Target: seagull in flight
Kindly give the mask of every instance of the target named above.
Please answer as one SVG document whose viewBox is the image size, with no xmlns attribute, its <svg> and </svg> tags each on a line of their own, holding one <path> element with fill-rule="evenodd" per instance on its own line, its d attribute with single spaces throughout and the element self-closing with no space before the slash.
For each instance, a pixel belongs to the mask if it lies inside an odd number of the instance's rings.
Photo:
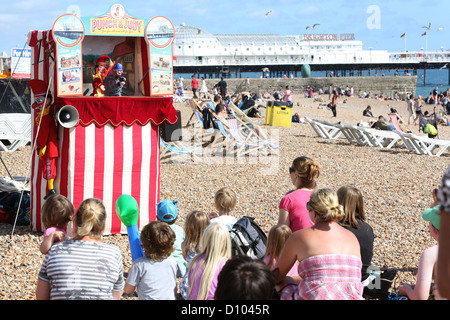
<svg viewBox="0 0 450 320">
<path fill-rule="evenodd" d="M 269 10 L 269 11 L 265 13 L 266 18 L 267 17 L 271 14 L 272 10 Z"/>
<path fill-rule="evenodd" d="M 431 28 L 431 24 L 430 22 L 428 26 L 424 26 L 421 28 L 426 28 L 428 30 L 432 29 Z"/>
<path fill-rule="evenodd" d="M 315 24 L 312 26 L 307 26 L 306 29 L 313 29 L 314 30 L 316 26 L 321 25 L 319 24 Z"/>
</svg>

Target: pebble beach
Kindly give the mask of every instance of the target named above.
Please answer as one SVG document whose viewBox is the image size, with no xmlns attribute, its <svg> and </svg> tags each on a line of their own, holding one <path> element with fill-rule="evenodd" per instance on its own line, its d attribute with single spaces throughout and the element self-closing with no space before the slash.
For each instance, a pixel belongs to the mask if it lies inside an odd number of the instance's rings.
<svg viewBox="0 0 450 320">
<path fill-rule="evenodd" d="M 230 157 L 219 157 L 210 163 L 194 162 L 161 163 L 160 199 L 176 200 L 179 213 L 177 224 L 183 227 L 184 217 L 192 210 L 214 211 L 214 192 L 225 185 L 237 191 L 238 199 L 234 215 L 238 218 L 242 216 L 252 216 L 266 233 L 278 221 L 278 205 L 283 195 L 292 189 L 288 168 L 297 156 L 309 156 L 322 166 L 317 187 L 327 187 L 335 190 L 344 185 L 352 185 L 362 190 L 367 219 L 375 234 L 373 265 L 399 269 L 398 278 L 394 286 L 398 287 L 401 282 L 414 284 L 419 258 L 424 249 L 435 244 L 428 231 L 428 224 L 421 219 L 422 212 L 432 204 L 432 190 L 438 186 L 444 173 L 450 162 L 450 151 L 439 157 L 415 154 L 403 148 L 382 149 L 373 147 L 351 145 L 344 137 L 334 140 L 319 138 L 308 123 L 292 123 L 290 128 L 261 125 L 270 138 L 275 138 L 280 146 L 277 154 L 237 159 Z M 31 232 L 29 226 L 15 226 L 2 223 L 0 229 L 0 300 L 34 300 L 38 272 L 44 257 L 39 250 L 42 233 Z M 403 119 L 407 119 L 407 106 L 405 101 L 379 100 L 368 98 L 348 97 L 346 103 L 342 103 L 345 98 L 339 97 L 336 118 L 322 105 L 329 102 L 328 95 L 319 96 L 325 100 L 320 102 L 297 93 L 294 97 L 293 113 L 297 113 L 301 116 L 330 122 L 355 125 L 362 120 L 367 121 L 372 120 L 362 116 L 363 110 L 370 104 L 374 116 L 383 115 L 387 118 L 391 107 L 395 108 Z M 12 176 L 29 176 L 30 147 L 26 146 L 12 153 L 2 152 L 2 158 Z M 123 256 L 125 277 L 132 264 L 127 235 L 106 235 L 102 241 L 120 246 Z M 192 113 L 188 103 L 177 103 L 173 106 L 181 112 L 182 125 L 186 125 Z M 439 139 L 450 140 L 450 127 L 439 126 Z M 418 133 L 419 126 L 402 124 L 414 133 Z M 8 176 L 4 165 L 0 163 L 0 176 Z M 433 105 L 425 105 L 424 109 L 433 112 Z M 183 136 L 189 137 L 189 128 L 184 128 Z M 137 299 L 134 297 L 124 297 L 124 299 Z"/>
</svg>

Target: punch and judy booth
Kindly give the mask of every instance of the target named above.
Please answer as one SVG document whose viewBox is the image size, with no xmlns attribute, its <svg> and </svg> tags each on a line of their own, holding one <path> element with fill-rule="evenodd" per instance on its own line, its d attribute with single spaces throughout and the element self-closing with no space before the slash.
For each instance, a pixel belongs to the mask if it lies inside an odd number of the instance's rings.
<svg viewBox="0 0 450 320">
<path fill-rule="evenodd" d="M 164 17 L 158 16 L 151 19 L 141 19 L 130 16 L 121 4 L 115 4 L 102 16 L 81 18 L 70 14 L 62 15 L 55 21 L 50 31 L 29 31 L 28 43 L 32 50 L 32 79 L 39 79 L 45 82 L 54 98 L 59 155 L 56 159 L 56 177 L 53 183 L 54 191 L 67 197 L 77 209 L 82 200 L 92 197 L 100 198 L 106 206 L 108 218 L 105 234 L 126 233 L 126 229 L 115 213 L 115 201 L 123 194 L 131 195 L 139 204 L 139 227 L 143 226 L 156 218 L 156 204 L 159 200 L 160 171 L 159 152 L 160 125 L 166 122 L 174 125 L 178 119 L 177 113 L 172 104 L 173 88 L 173 71 L 172 48 L 174 29 L 172 23 Z M 41 220 L 41 208 L 49 191 L 48 181 L 43 177 L 44 163 L 33 151 L 31 197 L 31 229 L 40 232 L 44 230 Z M 32 121 L 34 125 L 33 142 L 43 128 L 38 126 L 37 121 Z M 98 69 L 104 70 L 100 74 L 103 86 L 95 86 Z M 115 87 L 118 74 L 122 77 L 119 91 Z M 32 110 L 33 120 L 38 115 L 36 110 Z"/>
</svg>

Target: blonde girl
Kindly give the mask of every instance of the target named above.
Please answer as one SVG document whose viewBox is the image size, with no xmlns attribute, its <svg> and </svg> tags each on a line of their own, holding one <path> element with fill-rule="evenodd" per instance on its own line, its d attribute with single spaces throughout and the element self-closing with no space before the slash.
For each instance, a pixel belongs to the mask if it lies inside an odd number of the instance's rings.
<svg viewBox="0 0 450 320">
<path fill-rule="evenodd" d="M 284 225 L 274 225 L 269 231 L 268 235 L 266 252 L 263 259 L 264 262 L 271 270 L 275 268 L 278 258 L 288 238 L 291 236 L 292 232 L 288 226 Z M 288 273 L 287 275 L 293 277 L 298 277 L 297 262 Z"/>
<path fill-rule="evenodd" d="M 188 271 L 189 287 L 187 293 L 188 300 L 213 300 L 217 284 L 218 275 L 226 261 L 231 258 L 231 243 L 228 228 L 220 223 L 211 223 L 204 231 L 201 243 L 202 252 L 194 257 L 189 265 Z"/>
<path fill-rule="evenodd" d="M 201 252 L 201 241 L 203 232 L 210 223 L 209 217 L 205 212 L 196 210 L 189 213 L 186 217 L 184 223 L 185 240 L 182 242 L 181 247 L 183 256 L 186 261 L 188 266 L 193 257 Z M 183 298 L 187 300 L 188 276 L 188 272 L 186 272 L 180 284 L 180 292 Z"/>
</svg>

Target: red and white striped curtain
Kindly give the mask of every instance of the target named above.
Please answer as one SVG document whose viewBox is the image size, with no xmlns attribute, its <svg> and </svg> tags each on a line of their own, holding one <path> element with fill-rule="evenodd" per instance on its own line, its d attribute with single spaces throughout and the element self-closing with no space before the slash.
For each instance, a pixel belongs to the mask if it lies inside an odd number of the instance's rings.
<svg viewBox="0 0 450 320">
<path fill-rule="evenodd" d="M 129 126 L 123 125 L 115 126 L 108 124 L 100 127 L 93 124 L 86 126 L 78 125 L 70 129 L 59 126 L 58 134 L 60 155 L 57 162 L 57 177 L 54 183 L 55 190 L 69 199 L 73 204 L 76 210 L 84 199 L 94 197 L 101 199 L 106 207 L 108 219 L 104 234 L 126 233 L 126 229 L 117 216 L 115 210 L 115 201 L 123 194 L 129 194 L 137 200 L 140 212 L 139 221 L 139 229 L 156 218 L 156 204 L 159 200 L 160 171 L 159 144 L 159 127 L 150 122 L 145 125 L 135 124 Z M 55 53 L 49 53 L 52 44 L 51 31 L 31 31 L 28 36 L 29 44 L 32 49 L 32 78 L 42 79 L 47 82 L 51 81 L 51 90 L 54 96 L 56 76 L 54 59 Z M 31 230 L 39 232 L 43 232 L 40 210 L 44 202 L 43 198 L 47 192 L 47 182 L 42 176 L 42 169 L 37 155 L 34 151 L 32 155 L 31 182 Z M 33 125 L 36 115 L 32 109 Z M 68 228 L 69 235 L 72 230 L 72 224 Z M 147 59 L 146 54 L 142 54 L 143 59 Z M 147 61 L 141 65 L 147 66 Z"/>
</svg>

